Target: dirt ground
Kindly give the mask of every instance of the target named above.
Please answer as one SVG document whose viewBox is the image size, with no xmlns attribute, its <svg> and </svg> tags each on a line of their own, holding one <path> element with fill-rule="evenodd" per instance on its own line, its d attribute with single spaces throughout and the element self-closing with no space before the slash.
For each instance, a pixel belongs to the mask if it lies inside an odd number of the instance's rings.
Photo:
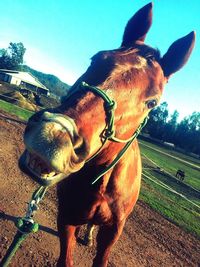
<svg viewBox="0 0 200 267">
<path fill-rule="evenodd" d="M 122 236 L 115 246 L 110 256 L 109 263 L 109 267 L 148 267 L 146 266 L 157 267 L 200 266 L 200 240 L 185 232 L 175 225 L 165 219 L 139 200 L 133 212 L 127 221 Z M 30 198 L 33 191 L 37 188 L 37 184 L 27 176 L 20 172 L 18 165 L 18 159 L 24 148 L 22 138 L 25 125 L 14 120 L 17 119 L 0 111 L 0 259 L 2 259 L 6 252 L 16 231 L 14 224 L 16 218 L 25 214 L 27 202 Z M 42 267 L 49 266 L 56 266 L 56 262 L 59 254 L 59 244 L 56 227 L 56 199 L 55 188 L 51 188 L 42 203 L 35 220 L 40 223 L 40 230 L 36 234 L 32 234 L 26 239 L 17 252 L 10 265 L 19 267 L 30 266 Z M 77 243 L 74 259 L 75 266 L 80 267 L 90 267 L 95 253 L 95 247 L 89 248 Z"/>
</svg>

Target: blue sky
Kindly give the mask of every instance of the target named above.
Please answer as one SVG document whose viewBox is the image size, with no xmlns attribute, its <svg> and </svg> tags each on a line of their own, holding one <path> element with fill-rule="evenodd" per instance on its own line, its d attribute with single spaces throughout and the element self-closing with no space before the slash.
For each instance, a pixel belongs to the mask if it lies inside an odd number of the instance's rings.
<svg viewBox="0 0 200 267">
<path fill-rule="evenodd" d="M 22 42 L 26 48 L 25 60 L 26 64 L 38 70 L 56 75 L 63 81 L 72 84 L 86 69 L 90 63 L 90 59 L 97 51 L 113 49 L 119 47 L 122 37 L 125 25 L 132 15 L 141 7 L 150 2 L 146 0 L 103 0 L 99 1 L 91 0 L 86 0 L 82 1 L 78 0 L 69 1 L 65 0 L 1 0 L 0 33 L 0 48 L 7 48 L 10 42 Z M 146 39 L 146 43 L 152 46 L 160 49 L 162 55 L 165 53 L 171 43 L 195 29 L 197 35 L 196 46 L 188 63 L 185 67 L 174 75 L 167 86 L 162 100 L 168 102 L 170 111 L 177 109 L 182 117 L 196 111 L 200 112 L 200 20 L 200 0 L 154 0 L 153 19 L 153 24 Z"/>
</svg>

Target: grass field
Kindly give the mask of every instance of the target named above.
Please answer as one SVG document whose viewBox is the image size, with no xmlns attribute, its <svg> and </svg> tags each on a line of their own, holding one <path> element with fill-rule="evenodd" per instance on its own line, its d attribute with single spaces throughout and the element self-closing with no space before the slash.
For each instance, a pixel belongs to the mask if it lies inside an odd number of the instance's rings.
<svg viewBox="0 0 200 267">
<path fill-rule="evenodd" d="M 4 101 L 0 99 L 0 109 L 16 116 L 23 120 L 27 121 L 34 113 L 32 112 L 19 107 L 16 105 L 14 105 L 8 102 Z"/>
<path fill-rule="evenodd" d="M 149 142 L 141 141 L 140 140 L 140 144 L 141 150 L 143 155 L 145 155 L 166 171 L 175 176 L 177 170 L 180 169 L 185 171 L 186 176 L 184 182 L 185 183 L 197 189 L 198 190 L 200 190 L 200 160 L 197 159 L 175 151 L 172 151 L 171 148 L 168 150 L 167 149 L 154 144 L 149 144 Z M 148 146 L 150 146 L 155 149 L 153 149 L 149 148 Z M 145 158 L 144 160 L 144 168 L 145 166 Z M 180 161 L 180 160 L 184 160 L 185 162 Z M 167 154 L 165 154 L 161 153 L 163 152 Z M 194 166 L 191 165 L 193 164 Z"/>
<path fill-rule="evenodd" d="M 189 154 L 186 154 L 179 152 L 175 149 L 172 147 L 164 145 L 158 145 L 150 141 L 148 143 L 148 140 L 147 142 L 143 140 L 141 140 L 140 143 L 146 145 L 144 144 L 149 145 L 149 143 L 150 142 L 151 143 L 151 147 L 155 149 L 160 149 L 161 147 L 162 152 L 170 154 L 172 156 L 179 157 L 183 160 L 185 160 L 194 164 L 195 164 L 199 165 L 200 168 L 200 158 L 199 159 L 188 155 Z"/>
<path fill-rule="evenodd" d="M 140 141 L 140 146 L 142 155 L 143 167 L 143 174 L 142 187 L 140 195 L 140 199 L 160 213 L 166 218 L 187 231 L 191 232 L 200 239 L 200 193 L 195 190 L 200 190 L 200 160 L 175 151 L 174 149 L 156 145 L 145 141 Z M 0 101 L 0 109 L 15 115 L 23 120 L 27 120 L 33 113 L 14 105 L 1 100 Z M 174 177 L 178 168 L 179 169 L 185 170 L 186 176 L 184 183 L 177 181 Z M 157 166 L 164 170 L 164 173 L 158 170 Z"/>
<path fill-rule="evenodd" d="M 142 183 L 142 189 L 140 195 L 140 199 L 142 200 L 155 210 L 161 214 L 170 221 L 174 223 L 184 229 L 185 231 L 190 232 L 199 238 L 200 238 L 200 209 L 193 205 L 185 199 L 163 188 L 157 184 L 152 183 L 150 180 L 144 179 Z"/>
<path fill-rule="evenodd" d="M 191 232 L 200 238 L 200 192 L 196 191 L 200 189 L 200 170 L 198 169 L 200 161 L 191 159 L 191 157 L 175 151 L 172 154 L 171 147 L 169 150 L 160 146 L 147 142 L 141 141 L 140 145 L 143 163 L 143 174 L 142 187 L 140 195 L 140 199 L 145 202 L 168 219 L 187 231 Z M 176 171 L 180 168 L 186 172 L 186 177 L 183 183 L 174 178 Z M 180 159 L 196 165 L 193 166 L 183 162 L 179 161 Z M 171 155 L 176 156 L 177 159 L 169 157 Z M 156 167 L 158 166 L 164 171 L 161 171 Z M 170 155 L 163 154 L 162 152 L 169 154 Z"/>
</svg>

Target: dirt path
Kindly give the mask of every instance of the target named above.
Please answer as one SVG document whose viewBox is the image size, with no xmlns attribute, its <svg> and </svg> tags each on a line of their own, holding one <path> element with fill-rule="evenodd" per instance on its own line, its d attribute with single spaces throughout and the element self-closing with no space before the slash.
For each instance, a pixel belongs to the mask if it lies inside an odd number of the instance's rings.
<svg viewBox="0 0 200 267">
<path fill-rule="evenodd" d="M 138 202 L 134 211 L 127 221 L 124 231 L 120 239 L 114 248 L 109 260 L 109 267 L 161 267 L 182 266 L 187 267 L 196 266 L 200 266 L 200 241 L 191 235 L 186 233 L 176 226 L 165 219 L 142 202 Z M 30 198 L 31 194 L 37 185 L 20 171 L 17 166 L 18 159 L 23 149 L 22 134 L 23 136 L 24 125 L 12 120 L 7 120 L 0 116 L 0 258 L 2 258 L 8 248 L 16 230 L 13 222 L 15 221 L 17 216 L 23 216 L 26 208 L 26 203 Z M 18 267 L 25 266 L 39 267 L 50 266 L 56 266 L 56 262 L 59 252 L 59 244 L 57 236 L 56 223 L 56 199 L 55 188 L 52 188 L 47 194 L 38 211 L 37 220 L 41 225 L 40 231 L 34 235 L 30 235 L 27 240 L 23 243 L 10 265 Z M 79 243 L 76 248 L 74 260 L 77 267 L 90 267 L 95 253 L 95 247 L 91 248 L 86 248 Z"/>
</svg>

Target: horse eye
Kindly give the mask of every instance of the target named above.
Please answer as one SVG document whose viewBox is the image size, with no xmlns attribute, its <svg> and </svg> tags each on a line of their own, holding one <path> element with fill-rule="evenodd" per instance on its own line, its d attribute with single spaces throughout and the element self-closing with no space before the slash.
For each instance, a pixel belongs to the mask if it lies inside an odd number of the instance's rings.
<svg viewBox="0 0 200 267">
<path fill-rule="evenodd" d="M 152 109 L 157 105 L 157 101 L 154 99 L 155 100 L 150 100 L 146 102 L 146 105 L 148 109 Z"/>
</svg>

